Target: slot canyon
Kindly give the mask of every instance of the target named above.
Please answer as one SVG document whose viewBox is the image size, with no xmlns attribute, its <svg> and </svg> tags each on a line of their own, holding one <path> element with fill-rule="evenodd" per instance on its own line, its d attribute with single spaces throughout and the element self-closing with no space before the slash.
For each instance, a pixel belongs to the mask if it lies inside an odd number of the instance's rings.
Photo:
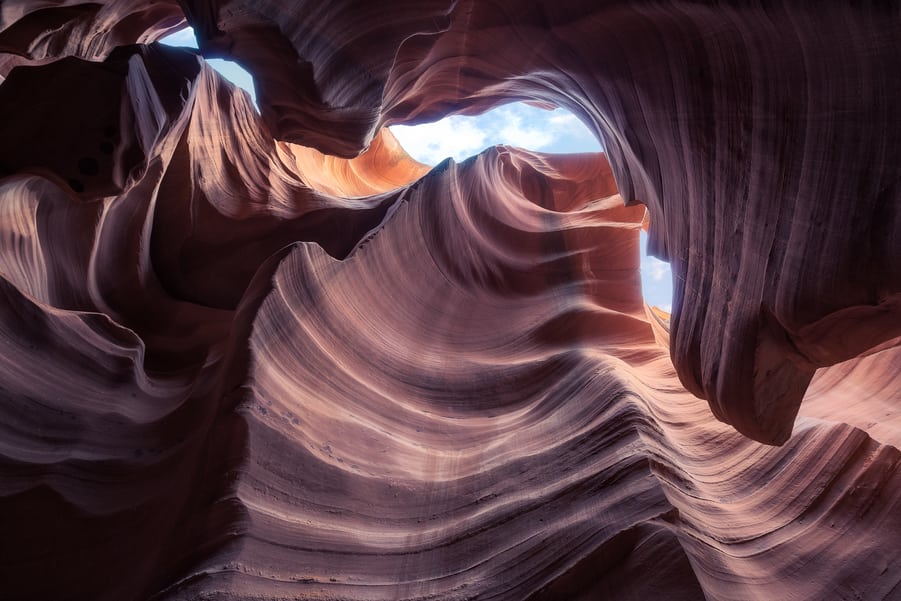
<svg viewBox="0 0 901 601">
<path fill-rule="evenodd" d="M 892 0 L 551 0 L 293 0 L 0 0 L 0 600 L 509 601 L 744 601 L 901 600 L 901 4 Z M 498 144 L 466 160 L 424 165 L 409 156 L 388 128 L 476 114 L 516 101 L 575 114 L 604 147 L 600 153 L 552 154 Z M 638 240 L 644 231 L 648 253 L 670 263 L 674 282 L 671 314 L 642 300 Z M 206 59 L 233 60 L 253 76 L 257 102 L 208 66 Z M 158 41 L 191 26 L 199 48 L 169 47 Z"/>
</svg>

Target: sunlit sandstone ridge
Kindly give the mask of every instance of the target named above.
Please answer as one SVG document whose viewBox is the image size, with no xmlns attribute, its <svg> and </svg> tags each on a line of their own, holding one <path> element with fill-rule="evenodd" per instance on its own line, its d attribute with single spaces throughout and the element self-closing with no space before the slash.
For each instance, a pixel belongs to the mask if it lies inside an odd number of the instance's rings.
<svg viewBox="0 0 901 601">
<path fill-rule="evenodd" d="M 719 599 L 901 599 L 901 209 L 901 12 L 893 3 L 610 2 L 200 2 L 3 0 L 0 14 L 0 599 Z M 553 156 L 500 146 L 459 164 L 448 160 L 431 170 L 407 157 L 384 126 L 480 112 L 513 99 L 566 107 L 597 132 L 609 153 Z M 676 292 L 669 320 L 641 302 L 637 237 L 647 208 L 651 251 L 672 263 Z M 254 74 L 259 107 L 204 64 L 202 56 L 235 59 Z M 198 33 L 200 53 L 152 43 L 187 23 Z"/>
</svg>

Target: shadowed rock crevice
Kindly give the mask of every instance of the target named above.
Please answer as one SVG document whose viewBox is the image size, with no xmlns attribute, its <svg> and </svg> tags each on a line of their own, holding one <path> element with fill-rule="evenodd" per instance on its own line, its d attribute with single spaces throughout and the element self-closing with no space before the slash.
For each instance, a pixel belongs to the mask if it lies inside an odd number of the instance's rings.
<svg viewBox="0 0 901 601">
<path fill-rule="evenodd" d="M 87 4 L 6 0 L 0 12 L 0 294 L 0 595 L 18 599 L 513 599 L 894 599 L 901 579 L 901 454 L 898 205 L 901 145 L 899 15 L 885 3 L 832 2 L 815 8 L 779 3 L 494 2 L 338 3 L 109 1 Z M 561 156 L 501 146 L 430 170 L 406 156 L 384 126 L 483 111 L 513 99 L 554 104 L 577 114 L 603 142 L 608 154 Z M 649 249 L 672 264 L 677 293 L 668 322 L 641 299 L 637 246 L 646 208 L 650 211 Z M 151 43 L 185 23 L 199 31 L 200 54 L 235 59 L 255 74 L 261 111 L 192 52 Z"/>
</svg>

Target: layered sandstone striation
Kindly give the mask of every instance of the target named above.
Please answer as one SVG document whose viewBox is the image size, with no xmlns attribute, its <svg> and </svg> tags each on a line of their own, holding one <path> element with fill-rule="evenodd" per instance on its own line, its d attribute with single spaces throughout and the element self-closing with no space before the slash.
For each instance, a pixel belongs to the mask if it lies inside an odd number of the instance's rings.
<svg viewBox="0 0 901 601">
<path fill-rule="evenodd" d="M 812 8 L 777 2 L 366 2 L 5 0 L 0 12 L 0 599 L 852 599 L 901 599 L 901 161 L 901 12 L 891 3 L 832 2 Z M 608 153 L 552 156 L 501 146 L 458 164 L 448 160 L 431 170 L 408 157 L 384 126 L 483 110 L 516 99 L 569 108 L 597 133 Z M 672 316 L 643 304 L 638 271 L 638 234 L 648 212 L 651 252 L 671 262 L 676 283 Z M 233 58 L 254 73 L 260 108 L 208 67 L 202 56 Z M 152 42 L 189 22 L 199 34 L 200 51 L 168 48 Z"/>
</svg>

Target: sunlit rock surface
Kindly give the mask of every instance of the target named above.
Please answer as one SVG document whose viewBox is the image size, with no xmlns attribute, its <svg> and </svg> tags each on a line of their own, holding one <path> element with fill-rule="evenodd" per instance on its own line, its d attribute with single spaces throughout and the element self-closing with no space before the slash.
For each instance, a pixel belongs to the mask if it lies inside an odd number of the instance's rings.
<svg viewBox="0 0 901 601">
<path fill-rule="evenodd" d="M 501 2 L 78 2 L 5 0 L 0 12 L 0 599 L 723 599 L 901 599 L 901 209 L 901 15 L 892 3 L 825 3 L 806 9 L 773 3 Z M 431 170 L 409 158 L 383 126 L 482 111 L 515 98 L 564 107 L 579 115 L 602 139 L 609 155 L 546 155 L 500 146 L 459 164 L 448 161 Z M 676 296 L 669 317 L 641 301 L 637 238 L 648 207 L 651 251 L 672 262 Z M 255 74 L 260 108 L 205 65 L 200 55 L 235 59 Z M 199 33 L 200 53 L 151 43 L 186 21 Z"/>
</svg>

